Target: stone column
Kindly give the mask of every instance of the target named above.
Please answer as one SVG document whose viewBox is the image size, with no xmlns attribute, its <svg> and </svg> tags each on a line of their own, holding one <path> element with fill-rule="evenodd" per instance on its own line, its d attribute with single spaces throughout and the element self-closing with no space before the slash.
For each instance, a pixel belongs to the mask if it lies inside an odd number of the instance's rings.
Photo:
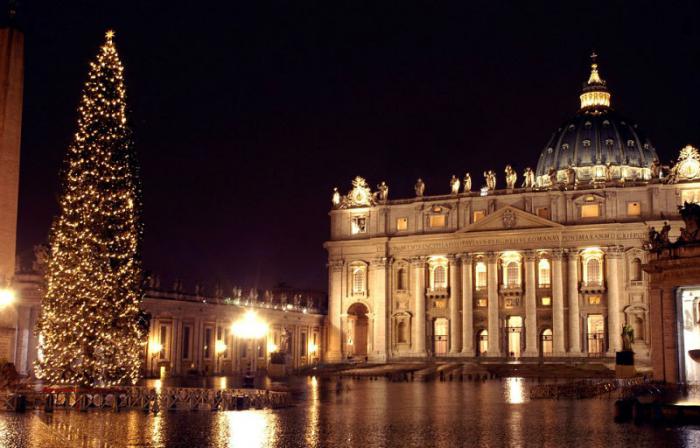
<svg viewBox="0 0 700 448">
<path fill-rule="evenodd" d="M 487 278 L 488 283 L 487 287 L 488 293 L 488 356 L 493 357 L 501 356 L 500 343 L 499 306 L 498 281 L 498 253 L 488 253 Z"/>
<path fill-rule="evenodd" d="M 426 357 L 426 313 L 425 280 L 425 266 L 426 262 L 425 257 L 416 257 L 412 259 L 414 288 L 413 286 L 414 304 L 414 309 L 415 315 L 413 333 L 413 351 L 415 356 Z"/>
<path fill-rule="evenodd" d="M 620 320 L 620 277 L 622 274 L 621 264 L 622 260 L 622 250 L 617 247 L 609 247 L 606 252 L 607 276 L 606 282 L 607 290 L 608 326 L 607 330 L 608 336 L 608 354 L 614 356 L 616 351 L 621 351 L 621 340 L 620 335 L 621 331 Z"/>
<path fill-rule="evenodd" d="M 473 270 L 471 254 L 464 254 L 461 256 L 462 268 L 462 283 L 461 287 L 462 297 L 462 356 L 474 357 L 475 353 L 474 344 L 475 336 L 473 328 L 473 285 L 472 274 Z"/>
<path fill-rule="evenodd" d="M 372 260 L 370 267 L 370 271 L 369 275 L 370 279 L 369 297 L 374 309 L 372 350 L 369 356 L 370 360 L 377 362 L 385 362 L 387 358 L 386 346 L 387 336 L 387 294 L 388 290 L 387 286 L 388 272 L 390 273 L 391 259 L 382 257 Z"/>
<path fill-rule="evenodd" d="M 526 347 L 523 357 L 534 357 L 538 356 L 537 320 L 536 291 L 537 286 L 536 279 L 536 269 L 535 265 L 536 255 L 534 251 L 527 251 L 524 258 L 525 260 L 525 316 L 526 338 Z"/>
<path fill-rule="evenodd" d="M 342 359 L 341 352 L 341 341 L 342 287 L 342 277 L 344 265 L 343 260 L 333 260 L 328 263 L 329 273 L 329 283 L 328 316 L 327 324 L 328 332 L 328 346 L 326 350 L 326 362 L 338 362 Z"/>
<path fill-rule="evenodd" d="M 459 313 L 461 297 L 461 282 L 459 269 L 460 265 L 456 256 L 450 254 L 449 259 L 450 302 L 449 306 L 450 316 L 450 348 L 449 353 L 452 355 L 457 355 L 461 352 L 462 332 L 461 318 Z"/>
<path fill-rule="evenodd" d="M 562 263 L 562 251 L 559 249 L 552 250 L 552 307 L 553 329 L 553 352 L 554 356 L 565 356 L 564 312 L 563 280 Z"/>
<path fill-rule="evenodd" d="M 569 250 L 567 259 L 568 275 L 568 292 L 569 318 L 569 351 L 570 355 L 575 356 L 581 355 L 581 338 L 579 308 L 579 291 L 578 268 L 578 252 L 575 250 Z"/>
</svg>

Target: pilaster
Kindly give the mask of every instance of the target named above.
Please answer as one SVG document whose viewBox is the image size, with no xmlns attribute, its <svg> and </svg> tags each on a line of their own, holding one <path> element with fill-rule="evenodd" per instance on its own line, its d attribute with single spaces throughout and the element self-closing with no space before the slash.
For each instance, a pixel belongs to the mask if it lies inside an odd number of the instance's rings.
<svg viewBox="0 0 700 448">
<path fill-rule="evenodd" d="M 538 353 L 537 322 L 536 291 L 537 286 L 536 282 L 535 267 L 536 253 L 533 251 L 526 251 L 524 255 L 525 265 L 525 316 L 526 338 L 526 348 L 523 354 L 526 357 L 536 357 Z"/>
<path fill-rule="evenodd" d="M 450 281 L 450 301 L 449 305 L 450 317 L 450 348 L 449 353 L 452 355 L 457 355 L 461 352 L 462 334 L 462 325 L 459 312 L 461 296 L 460 264 L 458 258 L 454 255 L 448 256 Z"/>
<path fill-rule="evenodd" d="M 415 320 L 415 325 L 413 329 L 413 354 L 416 356 L 426 356 L 426 308 L 425 285 L 425 275 L 426 257 L 413 257 L 411 261 L 413 272 L 413 285 Z"/>
<path fill-rule="evenodd" d="M 332 260 L 328 262 L 329 276 L 328 320 L 328 346 L 325 353 L 326 362 L 338 362 L 342 360 L 341 342 L 342 286 L 342 278 L 343 270 L 345 265 L 343 260 Z"/>
<path fill-rule="evenodd" d="M 462 299 L 462 356 L 474 357 L 475 353 L 474 343 L 475 337 L 473 326 L 473 282 L 472 277 L 473 267 L 471 254 L 466 253 L 461 255 L 461 260 L 462 268 L 461 272 L 462 276 L 462 283 L 461 287 Z"/>
<path fill-rule="evenodd" d="M 568 286 L 569 326 L 569 354 L 572 356 L 581 356 L 581 337 L 579 309 L 579 291 L 578 268 L 579 258 L 577 250 L 569 250 L 567 254 L 567 260 L 568 276 L 567 274 Z"/>
<path fill-rule="evenodd" d="M 498 278 L 498 253 L 488 252 L 487 274 L 488 308 L 488 357 L 497 357 L 501 356 L 500 341 L 499 309 Z"/>
<path fill-rule="evenodd" d="M 371 260 L 370 267 L 370 283 L 369 296 L 370 300 L 373 305 L 373 339 L 372 350 L 369 356 L 372 361 L 377 362 L 385 362 L 387 358 L 387 353 L 386 349 L 387 345 L 387 304 L 388 300 L 387 295 L 388 274 L 393 260 L 391 258 L 382 257 Z"/>
<path fill-rule="evenodd" d="M 623 253 L 622 248 L 617 246 L 613 246 L 606 249 L 607 278 L 606 280 L 607 288 L 608 310 L 608 326 L 607 330 L 608 336 L 608 354 L 613 357 L 616 352 L 621 350 L 621 341 L 620 334 L 622 329 L 620 323 L 620 275 L 622 275 L 621 265 Z"/>
<path fill-rule="evenodd" d="M 564 311 L 563 278 L 562 259 L 563 253 L 561 249 L 556 249 L 552 251 L 552 306 L 553 332 L 553 352 L 554 356 L 565 356 Z"/>
</svg>

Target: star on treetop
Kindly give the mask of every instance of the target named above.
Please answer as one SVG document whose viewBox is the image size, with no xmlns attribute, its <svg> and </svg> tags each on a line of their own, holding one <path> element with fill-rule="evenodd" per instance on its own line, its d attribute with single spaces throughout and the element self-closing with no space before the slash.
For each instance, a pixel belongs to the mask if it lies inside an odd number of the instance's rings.
<svg viewBox="0 0 700 448">
<path fill-rule="evenodd" d="M 105 33 L 105 37 L 106 37 L 108 43 L 110 43 L 112 42 L 112 38 L 115 36 L 115 32 L 114 31 L 110 29 Z"/>
</svg>

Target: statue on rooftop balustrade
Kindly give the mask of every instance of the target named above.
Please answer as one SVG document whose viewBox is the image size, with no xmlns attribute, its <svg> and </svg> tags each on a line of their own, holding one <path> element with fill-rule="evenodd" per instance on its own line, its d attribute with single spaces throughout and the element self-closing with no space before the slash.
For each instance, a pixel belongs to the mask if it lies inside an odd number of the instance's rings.
<svg viewBox="0 0 700 448">
<path fill-rule="evenodd" d="M 471 192 L 472 186 L 472 182 L 471 177 L 469 172 L 467 172 L 464 177 L 463 190 L 466 194 L 466 192 Z"/>
<path fill-rule="evenodd" d="M 424 194 L 425 188 L 425 184 L 420 177 L 418 179 L 414 187 L 416 197 L 422 197 Z"/>
<path fill-rule="evenodd" d="M 527 167 L 524 172 L 523 174 L 524 180 L 522 186 L 522 187 L 527 188 L 534 188 L 536 183 L 534 171 L 529 167 Z"/>
<path fill-rule="evenodd" d="M 507 188 L 507 189 L 511 189 L 515 188 L 515 185 L 517 181 L 517 172 L 513 169 L 511 165 L 507 165 L 505 169 L 505 177 Z"/>
<path fill-rule="evenodd" d="M 388 200 L 389 188 L 385 181 L 382 181 L 381 183 L 377 185 L 377 197 L 380 202 L 385 202 Z"/>
<path fill-rule="evenodd" d="M 333 188 L 332 198 L 332 202 L 333 208 L 338 208 L 340 205 L 341 201 L 341 197 L 337 186 Z"/>
<path fill-rule="evenodd" d="M 494 171 L 493 170 L 489 170 L 484 172 L 484 176 L 486 184 L 487 189 L 491 191 L 496 189 L 496 175 Z"/>
<path fill-rule="evenodd" d="M 450 181 L 451 194 L 457 194 L 459 193 L 460 185 L 460 180 L 455 177 L 457 176 L 453 175 Z"/>
<path fill-rule="evenodd" d="M 566 184 L 570 186 L 575 186 L 576 182 L 576 172 L 573 166 L 570 165 L 566 170 Z"/>
</svg>

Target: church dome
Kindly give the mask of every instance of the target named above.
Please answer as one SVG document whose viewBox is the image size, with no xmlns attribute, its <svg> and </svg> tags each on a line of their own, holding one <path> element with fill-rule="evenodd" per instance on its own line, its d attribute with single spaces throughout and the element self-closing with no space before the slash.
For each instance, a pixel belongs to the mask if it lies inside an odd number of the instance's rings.
<svg viewBox="0 0 700 448">
<path fill-rule="evenodd" d="M 536 172 L 538 185 L 542 186 L 550 184 L 550 173 L 556 171 L 558 179 L 566 179 L 566 170 L 574 168 L 578 181 L 605 180 L 607 169 L 611 170 L 609 176 L 615 179 L 640 180 L 650 180 L 652 162 L 658 157 L 652 144 L 633 122 L 625 119 L 610 107 L 610 93 L 605 82 L 600 77 L 594 54 L 590 78 L 585 84 L 580 97 L 581 107 L 577 114 L 556 130 L 543 150 L 538 161 Z"/>
</svg>

